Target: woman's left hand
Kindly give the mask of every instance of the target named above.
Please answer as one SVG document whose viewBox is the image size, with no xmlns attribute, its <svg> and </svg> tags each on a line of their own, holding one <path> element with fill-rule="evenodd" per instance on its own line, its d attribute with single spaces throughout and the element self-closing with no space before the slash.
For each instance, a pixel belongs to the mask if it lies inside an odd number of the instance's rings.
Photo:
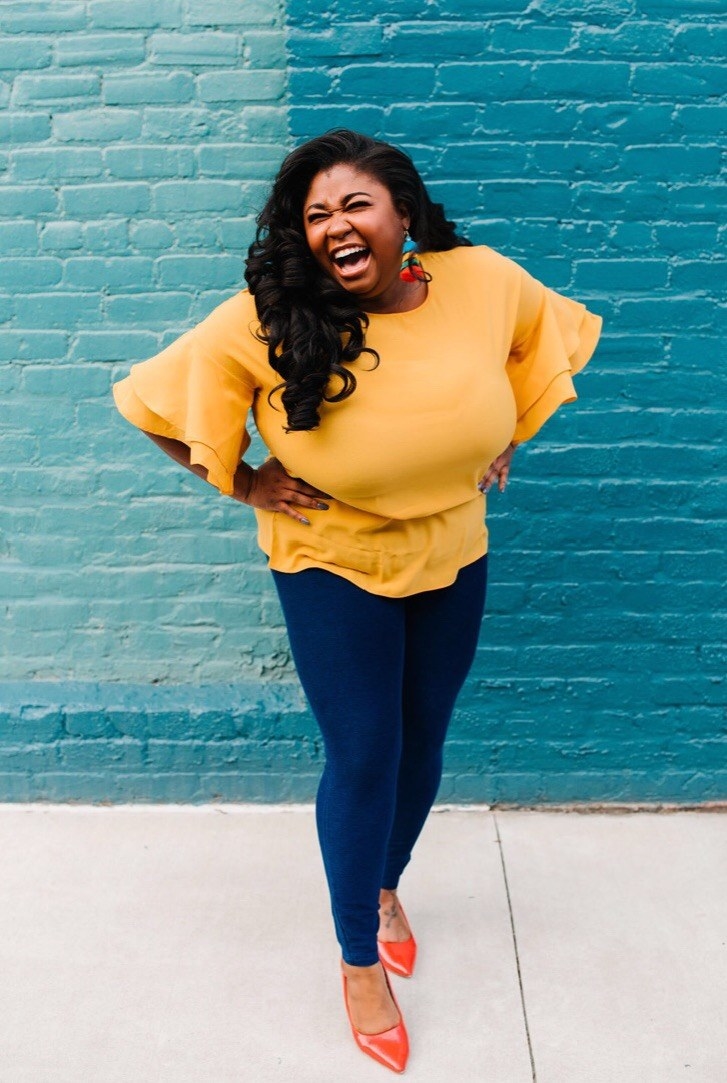
<svg viewBox="0 0 727 1083">
<path fill-rule="evenodd" d="M 508 478 L 510 465 L 516 445 L 510 443 L 506 449 L 497 457 L 489 467 L 484 476 L 478 484 L 478 488 L 483 492 L 487 492 L 490 486 L 497 480 L 499 491 L 504 491 Z"/>
</svg>

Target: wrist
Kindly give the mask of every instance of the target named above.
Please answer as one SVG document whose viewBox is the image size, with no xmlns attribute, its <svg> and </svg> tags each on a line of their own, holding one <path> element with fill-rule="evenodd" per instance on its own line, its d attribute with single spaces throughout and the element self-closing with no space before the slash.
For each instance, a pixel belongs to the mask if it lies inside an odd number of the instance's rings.
<svg viewBox="0 0 727 1083">
<path fill-rule="evenodd" d="M 233 497 L 244 503 L 249 503 L 254 484 L 254 479 L 256 471 L 248 464 L 241 461 L 238 466 L 233 479 Z"/>
</svg>

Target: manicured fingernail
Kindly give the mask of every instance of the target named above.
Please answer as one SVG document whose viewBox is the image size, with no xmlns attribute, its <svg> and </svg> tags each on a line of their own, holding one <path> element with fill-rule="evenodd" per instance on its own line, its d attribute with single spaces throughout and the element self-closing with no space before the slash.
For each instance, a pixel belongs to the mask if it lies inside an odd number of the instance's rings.
<svg viewBox="0 0 727 1083">
<path fill-rule="evenodd" d="M 320 510 L 329 510 L 329 505 L 327 505 L 321 502 L 317 502 L 317 508 Z"/>
<path fill-rule="evenodd" d="M 301 517 L 299 521 L 304 524 L 307 525 L 311 525 L 309 520 L 305 517 Z"/>
</svg>

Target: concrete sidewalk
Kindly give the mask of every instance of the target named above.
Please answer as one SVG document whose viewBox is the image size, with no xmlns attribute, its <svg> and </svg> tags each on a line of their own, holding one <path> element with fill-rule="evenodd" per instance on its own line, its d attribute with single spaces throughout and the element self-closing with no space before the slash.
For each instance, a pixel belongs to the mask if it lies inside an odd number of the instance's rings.
<svg viewBox="0 0 727 1083">
<path fill-rule="evenodd" d="M 396 1078 L 355 1048 L 342 1001 L 339 960 L 311 806 L 0 805 L 3 883 L 0 895 L 0 1079 L 5 1083 L 362 1083 Z M 719 812 L 606 813 L 495 811 L 482 808 L 433 810 L 399 887 L 420 947 L 413 979 L 391 978 L 410 1034 L 411 1054 L 404 1078 L 427 1083 L 721 1083 L 727 1081 L 727 815 Z"/>
</svg>

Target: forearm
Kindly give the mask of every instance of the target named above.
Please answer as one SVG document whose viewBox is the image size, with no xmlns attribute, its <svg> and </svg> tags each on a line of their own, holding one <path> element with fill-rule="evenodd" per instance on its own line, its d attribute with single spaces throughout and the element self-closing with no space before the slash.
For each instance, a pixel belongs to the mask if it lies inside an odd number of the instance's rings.
<svg viewBox="0 0 727 1083">
<path fill-rule="evenodd" d="M 208 469 L 200 464 L 190 464 L 190 449 L 184 442 L 152 433 L 146 430 L 141 430 L 168 455 L 175 461 L 203 480 L 207 480 Z M 234 489 L 232 497 L 246 504 L 250 492 L 255 471 L 248 463 L 240 462 L 234 477 Z"/>
</svg>

